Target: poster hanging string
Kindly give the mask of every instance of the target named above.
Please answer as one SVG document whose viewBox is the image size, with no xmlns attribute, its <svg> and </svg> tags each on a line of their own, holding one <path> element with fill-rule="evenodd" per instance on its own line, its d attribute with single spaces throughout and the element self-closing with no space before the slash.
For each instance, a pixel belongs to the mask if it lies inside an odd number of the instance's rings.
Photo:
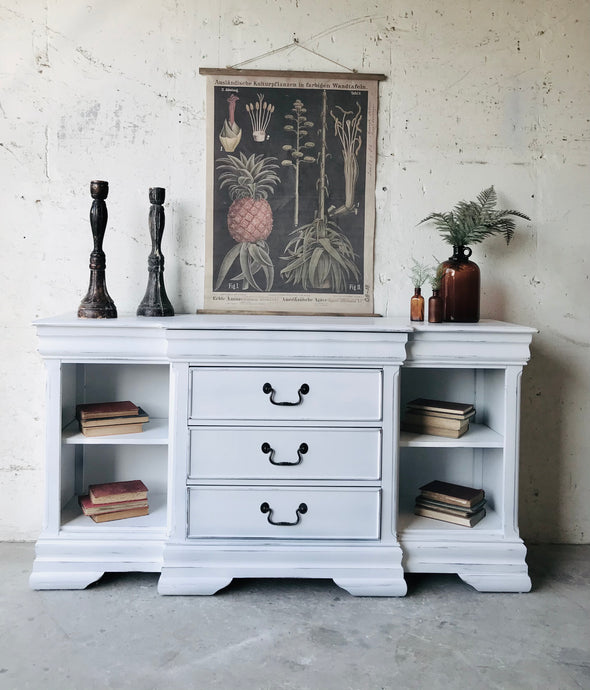
<svg viewBox="0 0 590 690">
<path fill-rule="evenodd" d="M 297 38 L 294 38 L 292 42 L 276 49 L 267 52 L 244 61 L 228 67 L 228 69 L 238 69 L 257 60 L 279 53 L 289 48 L 296 47 L 300 48 L 312 54 L 330 62 L 344 69 L 354 73 L 358 73 L 358 70 L 347 66 L 323 55 L 316 51 L 301 44 Z"/>
</svg>

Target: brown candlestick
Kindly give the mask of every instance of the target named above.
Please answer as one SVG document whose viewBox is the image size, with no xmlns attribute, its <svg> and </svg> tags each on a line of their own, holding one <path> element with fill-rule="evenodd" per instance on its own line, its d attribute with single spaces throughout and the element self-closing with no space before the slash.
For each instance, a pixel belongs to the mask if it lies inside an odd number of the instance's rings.
<svg viewBox="0 0 590 690">
<path fill-rule="evenodd" d="M 109 194 L 108 181 L 91 181 L 90 186 L 90 192 L 93 200 L 90 212 L 90 221 L 94 244 L 94 248 L 90 256 L 90 278 L 88 292 L 80 304 L 78 311 L 78 318 L 117 318 L 116 306 L 107 291 L 105 276 L 106 260 L 102 245 L 108 218 L 108 214 L 105 200 Z"/>
<path fill-rule="evenodd" d="M 165 212 L 163 206 L 165 198 L 165 188 L 155 187 L 149 189 L 150 208 L 148 221 L 152 245 L 152 249 L 148 259 L 148 283 L 144 297 L 136 312 L 138 316 L 158 317 L 173 316 L 175 311 L 166 294 L 163 275 L 164 269 L 164 257 L 161 251 L 161 244 L 165 221 Z"/>
</svg>

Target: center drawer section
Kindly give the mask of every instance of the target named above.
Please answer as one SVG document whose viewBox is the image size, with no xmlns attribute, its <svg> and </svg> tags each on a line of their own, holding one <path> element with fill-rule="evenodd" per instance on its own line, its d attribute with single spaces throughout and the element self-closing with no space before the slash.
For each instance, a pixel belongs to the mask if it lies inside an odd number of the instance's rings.
<svg viewBox="0 0 590 690">
<path fill-rule="evenodd" d="M 295 480 L 299 479 L 376 480 L 380 479 L 381 453 L 381 430 L 377 428 L 256 427 L 200 426 L 190 428 L 190 450 L 189 479 L 195 480 L 228 479 L 254 480 L 259 479 Z"/>
<path fill-rule="evenodd" d="M 215 420 L 320 421 L 380 421 L 382 414 L 382 374 L 379 369 L 247 368 L 195 368 L 191 368 L 191 401 L 189 415 L 191 421 Z"/>
<path fill-rule="evenodd" d="M 211 486 L 203 487 L 188 487 L 189 504 L 188 531 L 189 538 L 243 538 L 375 540 L 379 538 L 380 492 L 379 488 L 285 487 L 280 489 L 260 486 L 244 487 Z"/>
</svg>

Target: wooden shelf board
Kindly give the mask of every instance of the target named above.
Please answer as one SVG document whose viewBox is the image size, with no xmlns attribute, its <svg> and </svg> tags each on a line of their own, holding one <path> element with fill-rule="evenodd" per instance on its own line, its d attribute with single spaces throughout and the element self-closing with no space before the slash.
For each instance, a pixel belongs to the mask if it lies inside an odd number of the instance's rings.
<svg viewBox="0 0 590 690">
<path fill-rule="evenodd" d="M 168 442 L 168 419 L 158 418 L 152 418 L 149 422 L 145 423 L 143 432 L 139 433 L 111 435 L 107 436 L 91 437 L 84 436 L 79 430 L 78 422 L 75 420 L 68 424 L 63 431 L 62 436 L 63 443 L 67 444 L 110 445 L 166 445 Z"/>
<path fill-rule="evenodd" d="M 130 533 L 139 539 L 150 536 L 161 537 L 165 534 L 167 517 L 166 504 L 166 496 L 162 494 L 152 494 L 148 492 L 149 515 L 101 523 L 94 522 L 90 517 L 83 514 L 76 496 L 71 499 L 62 510 L 61 526 L 60 531 L 64 533 L 84 533 L 85 537 L 93 535 L 99 538 L 107 533 Z"/>
<path fill-rule="evenodd" d="M 422 539 L 427 538 L 430 532 L 433 536 L 433 539 L 440 540 L 445 531 L 455 539 L 462 534 L 467 538 L 473 538 L 474 534 L 492 532 L 496 534 L 502 530 L 501 515 L 492 509 L 486 508 L 486 516 L 473 527 L 467 527 L 431 518 L 416 515 L 410 512 L 404 512 L 400 513 L 398 525 L 398 532 L 402 540 L 409 536 L 418 536 Z"/>
<path fill-rule="evenodd" d="M 400 447 L 441 447 L 502 448 L 504 444 L 504 440 L 503 436 L 484 425 L 473 423 L 465 434 L 459 438 L 450 438 L 439 436 L 406 432 L 402 431 L 400 435 Z"/>
</svg>

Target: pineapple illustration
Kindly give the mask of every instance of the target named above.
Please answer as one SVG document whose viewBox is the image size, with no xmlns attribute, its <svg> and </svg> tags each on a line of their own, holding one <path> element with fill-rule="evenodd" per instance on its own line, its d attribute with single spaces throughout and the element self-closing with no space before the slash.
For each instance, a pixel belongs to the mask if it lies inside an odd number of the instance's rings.
<svg viewBox="0 0 590 690">
<path fill-rule="evenodd" d="M 240 152 L 239 156 L 229 156 L 219 159 L 218 165 L 220 189 L 227 187 L 232 201 L 227 216 L 228 231 L 237 244 L 228 251 L 221 264 L 215 288 L 219 289 L 235 261 L 239 259 L 240 273 L 231 279 L 232 282 L 242 280 L 242 289 L 252 288 L 259 291 L 263 289 L 256 280 L 256 276 L 261 270 L 265 278 L 265 291 L 269 291 L 274 281 L 274 268 L 266 241 L 272 230 L 273 224 L 273 216 L 272 209 L 267 199 L 273 193 L 280 179 L 276 172 L 279 167 L 274 157 L 266 157 L 262 154 L 253 154 L 249 157 Z"/>
</svg>

